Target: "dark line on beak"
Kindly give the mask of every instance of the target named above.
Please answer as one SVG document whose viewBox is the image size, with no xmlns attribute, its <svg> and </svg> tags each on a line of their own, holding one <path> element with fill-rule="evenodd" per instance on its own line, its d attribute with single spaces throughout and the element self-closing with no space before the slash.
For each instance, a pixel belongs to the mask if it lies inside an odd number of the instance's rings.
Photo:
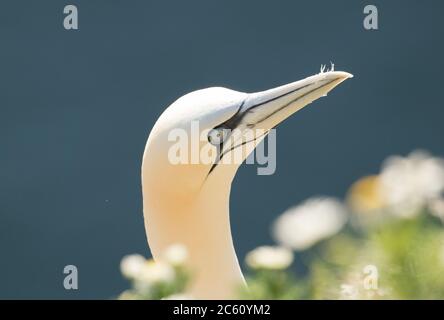
<svg viewBox="0 0 444 320">
<path fill-rule="evenodd" d="M 265 101 L 252 106 L 247 111 L 251 110 L 255 108 L 273 101 L 283 97 L 287 95 L 291 94 L 297 91 L 305 88 L 311 85 L 312 83 L 305 85 L 297 88 L 288 92 Z"/>
<path fill-rule="evenodd" d="M 312 85 L 314 83 L 309 83 L 278 96 L 269 99 L 252 106 L 244 112 L 241 110 L 244 105 L 247 98 L 243 101 L 236 113 L 229 119 L 220 125 L 225 125 L 231 129 L 235 129 L 245 115 L 251 110 L 258 107 L 281 98 Z M 253 126 L 269 118 L 278 112 L 287 107 L 291 104 L 305 97 L 311 93 L 330 84 L 338 79 L 336 78 L 314 89 L 307 92 L 296 99 L 291 101 L 255 123 Z M 232 147 L 228 150 L 219 155 L 218 154 L 218 159 L 214 162 L 207 175 L 207 178 L 222 159 L 225 154 L 249 142 L 252 142 L 261 137 L 268 134 L 269 130 L 267 132 L 259 137 L 249 141 L 245 141 L 238 145 Z"/>
<path fill-rule="evenodd" d="M 328 85 L 333 82 L 337 80 L 338 79 L 335 79 L 321 86 L 309 91 L 304 94 L 300 96 L 296 99 L 291 101 L 283 106 L 279 108 L 270 114 L 259 120 L 255 123 L 257 124 L 269 118 L 278 112 L 284 109 L 290 105 L 291 104 L 305 97 L 311 93 Z M 294 92 L 295 92 L 295 90 L 291 91 Z M 284 95 L 280 96 L 283 97 Z M 251 109 L 252 108 L 248 109 L 251 110 Z M 302 86 L 301 89 L 303 88 Z M 271 101 L 273 100 L 268 100 Z"/>
</svg>

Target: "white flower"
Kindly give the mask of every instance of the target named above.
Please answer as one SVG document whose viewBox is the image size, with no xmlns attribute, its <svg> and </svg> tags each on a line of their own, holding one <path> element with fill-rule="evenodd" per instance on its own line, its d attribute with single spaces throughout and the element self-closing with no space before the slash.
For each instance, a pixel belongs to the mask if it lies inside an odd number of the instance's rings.
<svg viewBox="0 0 444 320">
<path fill-rule="evenodd" d="M 194 298 L 190 295 L 189 295 L 182 293 L 178 293 L 176 294 L 175 294 L 162 298 L 162 300 L 194 300 Z"/>
<path fill-rule="evenodd" d="M 393 156 L 387 159 L 383 167 L 380 177 L 380 190 L 384 201 L 395 215 L 403 217 L 411 217 L 417 214 L 427 205 L 428 201 L 439 196 L 444 190 L 444 161 L 439 158 L 435 158 L 424 152 L 420 151 L 416 151 L 411 153 L 408 157 Z"/>
<path fill-rule="evenodd" d="M 132 279 L 137 278 L 140 273 L 142 270 L 146 261 L 144 257 L 138 254 L 134 254 L 125 256 L 121 261 L 120 266 L 120 267 L 122 274 L 127 278 Z"/>
<path fill-rule="evenodd" d="M 273 236 L 281 245 L 292 248 L 296 250 L 304 250 L 321 240 L 329 237 L 337 233 L 343 227 L 347 220 L 347 213 L 345 207 L 337 200 L 333 198 L 316 198 L 308 200 L 299 206 L 291 208 L 278 217 L 273 226 Z"/>
<path fill-rule="evenodd" d="M 247 254 L 246 258 L 246 262 L 251 268 L 256 269 L 263 269 L 280 270 L 285 269 L 290 266 L 293 261 L 293 253 L 289 250 L 285 248 L 279 247 L 263 246 L 255 249 Z"/>
<path fill-rule="evenodd" d="M 181 244 L 175 244 L 170 246 L 164 251 L 163 257 L 167 263 L 171 264 L 173 266 L 180 266 L 184 264 L 187 260 L 188 258 L 188 252 L 185 246 Z"/>
<path fill-rule="evenodd" d="M 149 284 L 167 283 L 174 280 L 175 274 L 174 270 L 169 264 L 162 262 L 156 262 L 152 260 L 146 262 L 143 267 L 137 279 L 138 280 L 144 283 Z"/>
</svg>

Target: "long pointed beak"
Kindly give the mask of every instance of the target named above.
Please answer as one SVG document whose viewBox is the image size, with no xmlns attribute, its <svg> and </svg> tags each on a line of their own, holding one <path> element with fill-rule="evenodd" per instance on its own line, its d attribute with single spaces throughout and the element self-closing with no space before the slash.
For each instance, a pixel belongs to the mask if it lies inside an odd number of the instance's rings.
<svg viewBox="0 0 444 320">
<path fill-rule="evenodd" d="M 330 91 L 338 85 L 347 79 L 354 76 L 350 73 L 338 71 L 330 71 L 311 76 L 299 81 L 288 84 L 264 91 L 250 94 L 242 107 L 241 113 L 243 114 L 242 121 L 245 126 L 252 128 L 258 128 L 268 130 L 273 128 L 293 114 L 315 100 L 326 95 Z"/>
<path fill-rule="evenodd" d="M 260 92 L 248 94 L 241 106 L 234 116 L 224 123 L 224 127 L 231 129 L 241 129 L 232 131 L 229 142 L 224 144 L 220 153 L 217 159 L 213 164 L 209 172 L 211 173 L 225 155 L 238 150 L 240 155 L 239 159 L 245 159 L 248 155 L 256 146 L 268 133 L 272 129 L 287 118 L 310 103 L 319 98 L 324 96 L 335 87 L 347 79 L 354 76 L 350 73 L 338 71 L 329 71 L 308 77 L 302 80 Z M 260 129 L 258 130 L 244 130 L 242 129 Z M 239 147 L 244 146 L 245 150 Z"/>
</svg>

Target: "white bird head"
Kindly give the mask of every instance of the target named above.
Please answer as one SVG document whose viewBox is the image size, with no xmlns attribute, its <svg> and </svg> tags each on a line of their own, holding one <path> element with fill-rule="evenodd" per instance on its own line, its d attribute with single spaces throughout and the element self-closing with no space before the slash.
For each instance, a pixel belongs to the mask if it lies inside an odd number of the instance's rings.
<svg viewBox="0 0 444 320">
<path fill-rule="evenodd" d="M 229 222 L 228 205 L 231 182 L 240 164 L 265 136 L 268 132 L 295 112 L 327 93 L 352 75 L 346 72 L 330 71 L 320 73 L 299 81 L 261 92 L 251 93 L 239 92 L 224 88 L 211 88 L 195 91 L 180 98 L 168 107 L 156 122 L 149 136 L 144 155 L 142 169 L 142 177 L 145 221 L 149 244 L 154 257 L 159 258 L 168 245 L 179 242 L 185 244 L 190 252 L 190 264 L 196 271 L 198 282 L 193 292 L 202 298 L 227 297 L 226 288 L 242 278 L 232 244 Z"/>
</svg>

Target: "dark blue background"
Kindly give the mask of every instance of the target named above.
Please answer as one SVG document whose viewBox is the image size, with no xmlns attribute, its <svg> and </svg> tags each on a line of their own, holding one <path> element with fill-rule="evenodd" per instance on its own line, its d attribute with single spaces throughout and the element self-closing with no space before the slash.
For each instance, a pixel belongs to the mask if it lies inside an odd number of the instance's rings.
<svg viewBox="0 0 444 320">
<path fill-rule="evenodd" d="M 122 255 L 135 252 L 149 255 L 143 225 L 140 180 L 141 157 L 149 131 L 164 108 L 178 97 L 192 90 L 218 85 L 242 91 L 257 91 L 293 81 L 318 72 L 321 63 L 334 62 L 337 69 L 351 72 L 356 76 L 285 123 L 278 129 L 277 172 L 271 176 L 257 176 L 255 166 L 242 166 L 234 182 L 231 203 L 232 227 L 238 254 L 242 257 L 255 246 L 270 243 L 269 225 L 277 215 L 290 206 L 314 195 L 344 196 L 349 185 L 360 176 L 377 171 L 383 158 L 394 153 L 406 154 L 413 149 L 423 148 L 444 156 L 443 139 L 443 23 L 444 1 L 373 1 L 379 10 L 379 31 L 366 31 L 362 24 L 365 1 L 234 1 L 110 1 L 1 1 L 0 8 L 0 298 L 110 298 L 128 286 L 118 270 Z M 62 26 L 63 6 L 74 3 L 79 8 L 79 31 L 66 31 Z M 79 267 L 79 291 L 64 291 L 62 269 L 68 263 Z"/>
</svg>

